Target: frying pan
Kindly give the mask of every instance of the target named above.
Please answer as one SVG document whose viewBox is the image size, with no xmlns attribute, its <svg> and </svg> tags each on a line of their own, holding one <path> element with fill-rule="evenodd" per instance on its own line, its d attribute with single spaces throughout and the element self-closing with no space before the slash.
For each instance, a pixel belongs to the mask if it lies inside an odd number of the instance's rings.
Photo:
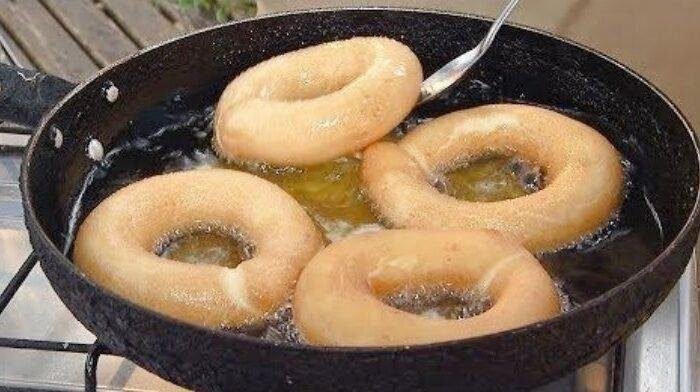
<svg viewBox="0 0 700 392">
<path fill-rule="evenodd" d="M 227 81 L 248 67 L 274 55 L 317 43 L 361 35 L 386 35 L 407 43 L 421 59 L 426 75 L 472 46 L 482 37 L 490 22 L 473 16 L 403 9 L 342 9 L 283 14 L 214 27 L 152 47 L 107 68 L 77 87 L 53 77 L 3 66 L 0 77 L 0 118 L 36 127 L 27 149 L 21 173 L 21 189 L 30 238 L 50 283 L 71 312 L 112 351 L 174 383 L 199 390 L 289 390 L 451 390 L 521 390 L 543 384 L 593 360 L 625 338 L 650 316 L 683 272 L 698 235 L 698 147 L 692 129 L 674 105 L 656 88 L 622 65 L 601 54 L 568 41 L 524 27 L 505 26 L 491 50 L 465 80 L 442 97 L 418 109 L 420 116 L 435 116 L 455 109 L 502 101 L 525 101 L 583 114 L 635 165 L 636 181 L 643 183 L 646 201 L 656 208 L 656 218 L 663 230 L 663 244 L 649 262 L 615 286 L 556 318 L 513 330 L 471 339 L 411 347 L 371 348 L 321 348 L 265 341 L 224 331 L 209 330 L 188 325 L 135 305 L 90 282 L 63 253 L 74 206 L 87 179 L 93 178 L 97 164 L 86 152 L 91 139 L 99 141 L 108 150 L 133 130 L 135 120 L 159 107 L 177 90 L 180 106 L 196 108 L 214 103 Z M 105 89 L 113 84 L 120 94 L 114 103 L 105 99 Z M 476 79 L 489 88 L 473 88 Z"/>
</svg>

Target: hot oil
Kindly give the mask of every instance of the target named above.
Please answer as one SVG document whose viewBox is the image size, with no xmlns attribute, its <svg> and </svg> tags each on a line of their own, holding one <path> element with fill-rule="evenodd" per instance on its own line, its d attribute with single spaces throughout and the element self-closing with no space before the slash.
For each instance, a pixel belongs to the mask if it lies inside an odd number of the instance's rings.
<svg viewBox="0 0 700 392">
<path fill-rule="evenodd" d="M 459 165 L 439 175 L 434 186 L 442 192 L 460 200 L 476 202 L 491 202 L 517 198 L 539 190 L 541 179 L 541 174 L 539 168 L 517 157 L 495 156 L 485 156 L 474 161 Z"/>
<path fill-rule="evenodd" d="M 422 287 L 416 290 L 405 290 L 391 295 L 383 299 L 386 304 L 398 309 L 425 317 L 432 318 L 457 320 L 475 316 L 484 312 L 492 306 L 491 300 L 487 294 L 477 290 L 462 290 L 446 286 Z"/>
<path fill-rule="evenodd" d="M 80 218 L 83 211 L 90 211 L 100 201 L 121 187 L 150 176 L 169 172 L 214 167 L 237 167 L 274 181 L 300 201 L 332 241 L 355 231 L 375 230 L 380 228 L 360 190 L 358 174 L 360 161 L 353 157 L 343 158 L 335 162 L 310 168 L 243 167 L 220 162 L 210 148 L 212 107 L 201 107 L 200 102 L 213 102 L 213 96 L 180 96 L 176 94 L 162 107 L 154 109 L 127 126 L 123 139 L 89 175 L 90 182 L 85 186 L 85 194 L 77 199 L 84 201 L 75 207 L 75 216 Z M 612 222 L 597 233 L 563 250 L 538 256 L 560 290 L 564 311 L 573 308 L 621 283 L 650 262 L 663 249 L 662 235 L 651 204 L 645 198 L 645 190 L 633 166 L 629 166 L 627 190 L 623 207 Z M 516 196 L 532 190 L 518 189 L 516 185 L 527 187 L 533 177 L 521 176 L 513 168 L 512 157 L 494 157 L 491 161 L 475 162 L 444 174 L 453 190 L 442 189 L 459 197 L 459 187 L 479 187 L 495 179 L 503 193 L 487 191 L 496 200 Z M 418 298 L 406 310 L 415 305 L 428 304 L 421 312 L 443 317 L 453 315 L 470 316 L 472 312 L 459 310 L 462 306 L 473 307 L 473 298 L 464 298 L 462 293 L 443 295 L 438 292 Z M 291 307 L 286 305 L 270 317 L 267 325 L 247 329 L 244 333 L 277 341 L 298 342 L 298 335 L 291 322 Z M 390 138 L 397 139 L 420 120 L 409 119 Z M 66 231 L 66 239 L 74 233 L 76 218 Z M 394 304 L 397 298 L 388 298 L 389 303 Z M 576 113 L 567 113 L 575 118 L 581 117 Z M 439 188 L 447 184 L 434 184 Z"/>
<path fill-rule="evenodd" d="M 562 297 L 564 310 L 573 308 L 597 296 L 622 283 L 648 264 L 662 251 L 664 246 L 663 231 L 658 220 L 658 215 L 646 195 L 647 191 L 642 182 L 635 166 L 623 159 L 622 163 L 625 174 L 625 186 L 622 205 L 609 222 L 593 233 L 558 251 L 536 255 L 550 275 L 553 277 Z"/>
<path fill-rule="evenodd" d="M 371 210 L 370 205 L 361 189 L 360 177 L 359 173 L 361 162 L 357 157 L 341 157 L 331 162 L 303 168 L 291 167 L 278 168 L 260 164 L 240 164 L 220 161 L 212 165 L 232 169 L 246 171 L 266 179 L 276 184 L 297 200 L 307 211 L 324 233 L 328 241 L 335 241 L 357 231 L 368 230 L 380 227 L 377 219 Z"/>
<path fill-rule="evenodd" d="M 233 332 L 241 333 L 275 342 L 281 342 L 302 343 L 303 341 L 296 327 L 293 322 L 292 303 L 288 302 L 283 305 L 275 312 L 269 316 L 264 324 L 242 328 Z"/>
<path fill-rule="evenodd" d="M 200 227 L 171 235 L 163 239 L 161 243 L 156 246 L 154 252 L 162 257 L 190 264 L 200 264 L 217 265 L 229 268 L 234 268 L 244 261 L 253 257 L 255 250 L 254 245 L 243 235 L 233 230 L 227 230 L 216 227 Z"/>
</svg>

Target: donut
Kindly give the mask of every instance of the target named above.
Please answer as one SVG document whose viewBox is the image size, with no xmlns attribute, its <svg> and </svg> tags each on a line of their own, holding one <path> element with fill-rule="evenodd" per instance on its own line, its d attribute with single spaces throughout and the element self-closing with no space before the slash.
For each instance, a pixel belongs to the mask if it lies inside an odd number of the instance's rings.
<svg viewBox="0 0 700 392">
<path fill-rule="evenodd" d="M 552 280 L 536 259 L 521 245 L 498 232 L 486 230 L 410 230 L 389 230 L 350 237 L 330 245 L 316 255 L 302 272 L 295 290 L 293 302 L 294 322 L 305 341 L 313 345 L 332 346 L 388 346 L 432 343 L 480 336 L 519 327 L 555 316 L 560 312 L 559 299 Z M 483 313 L 465 319 L 445 319 L 426 317 L 397 309 L 386 304 L 382 299 L 397 292 L 446 286 L 459 290 L 476 290 L 489 297 L 492 306 Z"/>
<path fill-rule="evenodd" d="M 624 177 L 620 154 L 600 133 L 584 124 L 550 110 L 527 105 L 497 104 L 453 112 L 417 127 L 398 143 L 376 143 L 364 151 L 361 175 L 366 192 L 380 216 L 395 228 L 487 228 L 509 233 L 523 243 L 533 253 L 556 250 L 579 241 L 611 220 L 621 203 Z M 457 166 L 490 155 L 515 155 L 541 167 L 544 173 L 541 190 L 517 198 L 491 202 L 472 202 L 457 199 L 438 191 L 433 185 L 439 175 Z"/>
<path fill-rule="evenodd" d="M 119 190 L 100 203 L 86 218 L 79 228 L 74 245 L 73 260 L 82 272 L 94 282 L 120 296 L 146 308 L 195 325 L 214 328 L 234 328 L 259 322 L 285 302 L 292 293 L 298 274 L 315 253 L 322 247 L 322 239 L 311 220 L 299 204 L 274 184 L 246 173 L 222 169 L 208 169 L 159 175 L 136 182 Z M 162 241 L 174 232 L 186 232 L 202 225 L 236 230 L 256 247 L 252 257 L 233 268 L 212 265 L 182 263 L 156 255 L 155 250 Z"/>
<path fill-rule="evenodd" d="M 358 151 L 387 134 L 400 123 L 412 109 L 419 96 L 422 70 L 419 60 L 408 47 L 392 39 L 380 37 L 359 37 L 309 47 L 274 57 L 248 69 L 233 80 L 225 89 L 216 107 L 214 125 L 213 145 L 218 154 L 229 160 L 263 162 L 281 166 L 305 166 L 325 162 Z"/>
</svg>

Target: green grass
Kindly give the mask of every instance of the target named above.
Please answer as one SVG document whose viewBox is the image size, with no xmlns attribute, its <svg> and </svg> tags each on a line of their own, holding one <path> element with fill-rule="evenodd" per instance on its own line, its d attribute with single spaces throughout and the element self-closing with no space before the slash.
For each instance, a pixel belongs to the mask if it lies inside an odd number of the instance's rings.
<svg viewBox="0 0 700 392">
<path fill-rule="evenodd" d="M 213 17 L 220 22 L 224 22 L 230 20 L 235 16 L 247 16 L 254 15 L 256 10 L 256 4 L 254 0 L 239 0 L 235 1 L 229 0 L 170 0 L 175 2 L 182 8 L 196 9 L 200 11 L 205 15 L 208 15 Z"/>
</svg>

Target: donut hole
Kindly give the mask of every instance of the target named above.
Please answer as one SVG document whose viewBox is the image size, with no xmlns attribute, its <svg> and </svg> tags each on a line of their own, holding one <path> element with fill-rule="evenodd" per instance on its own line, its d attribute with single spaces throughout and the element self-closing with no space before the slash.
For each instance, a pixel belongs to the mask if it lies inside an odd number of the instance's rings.
<svg viewBox="0 0 700 392">
<path fill-rule="evenodd" d="M 456 288 L 448 285 L 428 287 L 421 287 L 417 289 L 405 289 L 384 297 L 383 302 L 392 307 L 403 311 L 429 318 L 446 319 L 463 319 L 475 316 L 485 312 L 492 307 L 491 297 L 481 290 Z"/>
<path fill-rule="evenodd" d="M 213 226 L 198 227 L 184 231 L 177 231 L 165 237 L 156 248 L 155 253 L 159 256 L 184 263 L 195 264 L 216 265 L 230 268 L 234 268 L 244 261 L 252 258 L 255 252 L 255 247 L 244 235 L 237 231 Z"/>
<path fill-rule="evenodd" d="M 542 169 L 522 158 L 516 156 L 492 155 L 487 155 L 470 161 L 453 165 L 447 170 L 437 175 L 433 185 L 441 192 L 457 199 L 473 202 L 492 202 L 512 199 L 536 192 L 543 188 L 543 176 Z"/>
</svg>

